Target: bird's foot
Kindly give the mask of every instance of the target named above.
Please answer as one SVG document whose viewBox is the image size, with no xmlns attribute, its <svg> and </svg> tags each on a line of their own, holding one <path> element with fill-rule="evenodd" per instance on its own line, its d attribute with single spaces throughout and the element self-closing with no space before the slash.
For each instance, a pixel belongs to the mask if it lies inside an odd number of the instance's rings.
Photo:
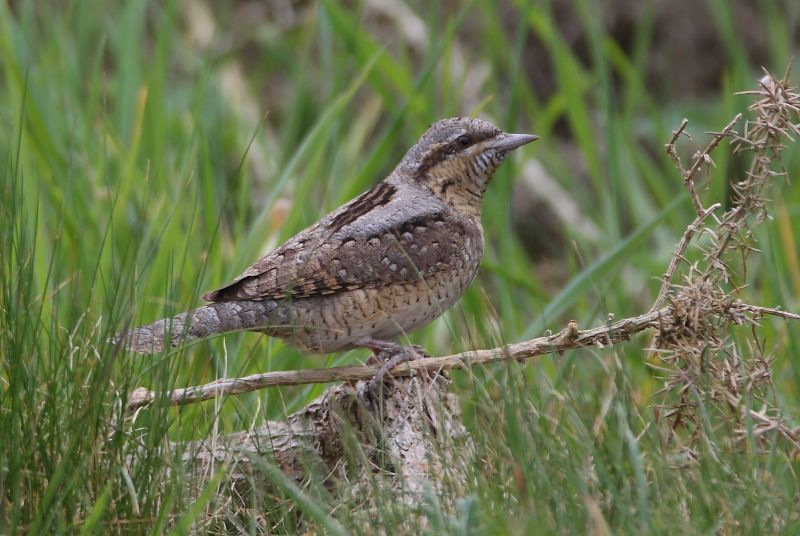
<svg viewBox="0 0 800 536">
<path fill-rule="evenodd" d="M 373 354 L 367 362 L 371 364 L 380 363 L 380 367 L 373 377 L 367 382 L 367 394 L 369 398 L 374 401 L 379 400 L 383 383 L 387 375 L 396 367 L 401 363 L 431 356 L 420 346 L 416 345 L 404 346 L 392 342 L 373 340 L 364 345 L 373 350 Z"/>
</svg>

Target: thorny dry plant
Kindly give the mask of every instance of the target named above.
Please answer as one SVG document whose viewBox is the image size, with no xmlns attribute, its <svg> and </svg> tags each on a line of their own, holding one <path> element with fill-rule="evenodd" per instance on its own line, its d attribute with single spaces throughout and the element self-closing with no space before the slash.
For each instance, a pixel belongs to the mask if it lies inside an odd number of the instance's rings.
<svg viewBox="0 0 800 536">
<path fill-rule="evenodd" d="M 771 181 L 785 178 L 786 174 L 781 158 L 786 141 L 793 142 L 800 133 L 800 95 L 788 84 L 788 71 L 782 80 L 768 74 L 761 79 L 759 90 L 743 92 L 758 99 L 747 109 L 753 116 L 746 120 L 740 134 L 741 115 L 737 115 L 720 133 L 716 133 L 706 150 L 693 156 L 689 168 L 684 167 L 674 145 L 688 126 L 685 119 L 666 147 L 691 196 L 697 215 L 679 243 L 651 312 L 668 303 L 672 308 L 672 318 L 660 328 L 654 338 L 651 365 L 663 376 L 664 386 L 658 394 L 657 414 L 663 434 L 665 449 L 679 451 L 689 460 L 696 458 L 702 446 L 714 457 L 719 448 L 735 448 L 746 442 L 761 450 L 769 448 L 775 432 L 784 438 L 792 449 L 800 449 L 800 429 L 790 427 L 775 404 L 769 353 L 756 330 L 762 315 L 742 308 L 738 296 L 746 281 L 746 261 L 751 253 L 757 252 L 753 229 L 768 218 L 764 191 Z M 730 208 L 718 217 L 719 203 L 704 208 L 694 184 L 714 165 L 711 154 L 725 139 L 731 143 L 735 154 L 753 159 L 743 180 L 731 184 Z M 705 236 L 699 261 L 690 262 L 683 254 L 695 236 Z M 735 325 L 752 326 L 751 335 L 741 342 L 733 340 L 731 328 Z"/>
</svg>

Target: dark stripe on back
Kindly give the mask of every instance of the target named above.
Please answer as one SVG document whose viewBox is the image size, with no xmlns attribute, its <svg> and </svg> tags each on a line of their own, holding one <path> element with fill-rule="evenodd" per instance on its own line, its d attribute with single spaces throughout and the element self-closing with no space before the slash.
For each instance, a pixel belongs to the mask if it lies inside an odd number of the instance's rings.
<svg viewBox="0 0 800 536">
<path fill-rule="evenodd" d="M 390 184 L 385 182 L 381 182 L 357 198 L 353 202 L 345 211 L 339 214 L 331 221 L 329 229 L 333 233 L 337 232 L 347 225 L 352 223 L 375 208 L 389 203 L 396 192 L 396 188 Z"/>
</svg>

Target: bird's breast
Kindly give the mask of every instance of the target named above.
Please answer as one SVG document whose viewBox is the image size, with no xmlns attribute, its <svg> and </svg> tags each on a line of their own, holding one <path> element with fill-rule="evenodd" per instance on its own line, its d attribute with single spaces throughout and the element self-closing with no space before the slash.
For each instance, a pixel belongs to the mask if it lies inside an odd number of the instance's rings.
<svg viewBox="0 0 800 536">
<path fill-rule="evenodd" d="M 483 253 L 483 235 L 479 225 L 446 225 L 437 231 L 434 221 L 423 230 L 418 230 L 415 241 L 413 230 L 407 238 L 410 242 L 404 244 L 402 234 L 397 242 L 399 247 L 380 250 L 379 259 L 366 263 L 373 266 L 377 264 L 395 276 L 384 278 L 386 282 L 328 295 L 294 301 L 292 305 L 292 326 L 287 330 L 267 332 L 285 339 L 309 352 L 327 353 L 356 347 L 359 340 L 369 337 L 380 339 L 394 339 L 430 322 L 439 316 L 459 299 L 476 276 Z M 432 236 L 422 236 L 428 231 Z"/>
</svg>

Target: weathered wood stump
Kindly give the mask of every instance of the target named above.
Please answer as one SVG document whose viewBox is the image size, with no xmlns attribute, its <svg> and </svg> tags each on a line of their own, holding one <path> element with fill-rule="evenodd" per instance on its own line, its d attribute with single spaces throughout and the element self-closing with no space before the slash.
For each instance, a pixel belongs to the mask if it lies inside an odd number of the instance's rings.
<svg viewBox="0 0 800 536">
<path fill-rule="evenodd" d="M 441 374 L 423 374 L 391 380 L 385 384 L 383 395 L 377 403 L 365 397 L 366 382 L 346 383 L 332 387 L 304 408 L 281 421 L 271 421 L 252 430 L 193 443 L 182 458 L 195 478 L 198 490 L 222 465 L 228 469 L 219 493 L 234 508 L 251 508 L 250 498 L 272 493 L 275 487 L 264 471 L 265 466 L 280 469 L 302 487 L 323 485 L 337 501 L 355 500 L 367 515 L 375 506 L 374 497 L 391 492 L 393 499 L 409 506 L 419 505 L 425 488 L 441 496 L 442 483 L 446 481 L 448 495 L 465 489 L 466 472 L 463 460 L 472 450 L 472 444 L 461 419 L 461 408 L 459 398 L 448 391 L 449 380 Z"/>
</svg>

